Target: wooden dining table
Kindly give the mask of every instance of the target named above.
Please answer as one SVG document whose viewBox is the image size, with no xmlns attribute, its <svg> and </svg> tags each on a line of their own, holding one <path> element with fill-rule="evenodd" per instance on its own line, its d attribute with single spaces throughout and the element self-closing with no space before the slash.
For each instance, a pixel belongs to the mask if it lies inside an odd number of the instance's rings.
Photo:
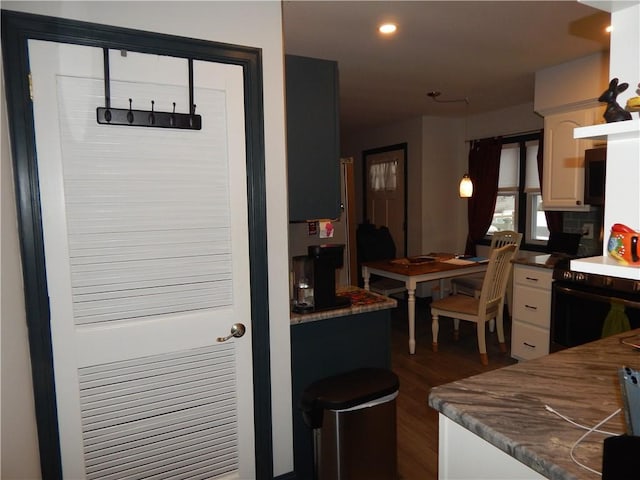
<svg viewBox="0 0 640 480">
<path fill-rule="evenodd" d="M 415 354 L 415 291 L 418 283 L 432 281 L 439 281 L 440 299 L 444 293 L 444 280 L 458 276 L 485 272 L 489 263 L 485 261 L 471 261 L 459 258 L 452 254 L 442 253 L 433 253 L 426 255 L 399 259 L 364 262 L 361 267 L 366 291 L 370 289 L 369 281 L 372 274 L 387 278 L 403 281 L 406 287 L 408 296 L 407 301 L 409 336 L 409 354 Z"/>
</svg>

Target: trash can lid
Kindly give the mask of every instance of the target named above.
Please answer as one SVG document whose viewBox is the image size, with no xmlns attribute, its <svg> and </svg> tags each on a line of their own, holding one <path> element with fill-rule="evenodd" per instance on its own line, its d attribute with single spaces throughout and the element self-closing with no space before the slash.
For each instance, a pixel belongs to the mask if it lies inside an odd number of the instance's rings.
<svg viewBox="0 0 640 480">
<path fill-rule="evenodd" d="M 315 382 L 306 388 L 301 397 L 300 406 L 303 411 L 311 412 L 318 409 L 327 410 L 339 410 L 348 409 L 367 402 L 395 393 L 399 387 L 398 377 L 389 370 L 381 368 L 362 368 L 325 378 Z"/>
</svg>

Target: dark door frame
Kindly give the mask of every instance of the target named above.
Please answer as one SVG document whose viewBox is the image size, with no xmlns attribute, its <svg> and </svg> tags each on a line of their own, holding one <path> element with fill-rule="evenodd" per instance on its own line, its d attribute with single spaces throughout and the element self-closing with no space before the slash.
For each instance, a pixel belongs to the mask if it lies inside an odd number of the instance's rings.
<svg viewBox="0 0 640 480">
<path fill-rule="evenodd" d="M 363 221 L 367 222 L 367 186 L 368 180 L 366 160 L 368 156 L 398 150 L 403 150 L 404 170 L 404 174 L 402 180 L 404 183 L 404 216 L 402 226 L 403 224 L 404 240 L 404 248 L 405 256 L 407 253 L 408 240 L 407 235 L 408 228 L 407 224 L 408 214 L 408 185 L 407 181 L 408 177 L 408 146 L 407 142 L 380 147 L 363 151 L 362 153 L 363 205 Z"/>
<path fill-rule="evenodd" d="M 257 479 L 273 479 L 272 411 L 271 401 L 266 224 L 266 186 L 264 166 L 264 128 L 262 58 L 260 49 L 58 18 L 2 10 L 2 44 L 8 115 L 17 199 L 17 209 L 24 281 L 25 299 L 41 467 L 42 479 L 62 479 L 62 470 L 50 332 L 50 316 L 46 278 L 33 113 L 30 97 L 28 40 L 33 39 L 121 50 L 237 65 L 243 67 L 247 168 L 247 187 L 254 386 L 255 467 Z"/>
</svg>

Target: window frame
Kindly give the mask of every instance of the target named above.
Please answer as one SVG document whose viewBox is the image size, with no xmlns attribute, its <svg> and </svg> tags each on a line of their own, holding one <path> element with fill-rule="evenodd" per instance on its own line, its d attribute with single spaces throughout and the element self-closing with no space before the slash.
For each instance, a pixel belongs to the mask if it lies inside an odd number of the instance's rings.
<svg viewBox="0 0 640 480">
<path fill-rule="evenodd" d="M 516 218 L 517 225 L 514 225 L 514 230 L 523 234 L 523 240 L 521 246 L 523 250 L 546 252 L 547 240 L 536 240 L 532 238 L 533 231 L 530 217 L 533 212 L 532 207 L 534 194 L 541 195 L 541 188 L 537 191 L 527 191 L 525 187 L 526 173 L 526 142 L 538 141 L 539 149 L 542 145 L 543 132 L 539 131 L 534 133 L 520 134 L 502 138 L 502 146 L 513 144 L 519 144 L 519 161 L 518 184 L 517 192 L 514 190 L 504 190 L 501 194 L 506 195 L 515 194 L 515 200 Z M 482 245 L 491 245 L 492 234 L 487 233 L 479 243 Z M 501 195 L 500 189 L 496 195 Z"/>
</svg>

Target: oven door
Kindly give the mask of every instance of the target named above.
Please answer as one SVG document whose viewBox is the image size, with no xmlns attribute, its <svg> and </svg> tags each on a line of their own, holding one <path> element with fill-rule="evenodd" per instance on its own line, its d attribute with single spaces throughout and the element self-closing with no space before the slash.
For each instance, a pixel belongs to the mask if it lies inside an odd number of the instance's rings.
<svg viewBox="0 0 640 480">
<path fill-rule="evenodd" d="M 550 343 L 550 352 L 587 343 L 601 338 L 604 324 L 607 317 L 610 313 L 614 304 L 623 305 L 624 313 L 629 320 L 631 328 L 640 328 L 640 299 L 637 294 L 613 292 L 605 289 L 557 281 L 555 281 L 552 288 L 551 336 Z"/>
</svg>

